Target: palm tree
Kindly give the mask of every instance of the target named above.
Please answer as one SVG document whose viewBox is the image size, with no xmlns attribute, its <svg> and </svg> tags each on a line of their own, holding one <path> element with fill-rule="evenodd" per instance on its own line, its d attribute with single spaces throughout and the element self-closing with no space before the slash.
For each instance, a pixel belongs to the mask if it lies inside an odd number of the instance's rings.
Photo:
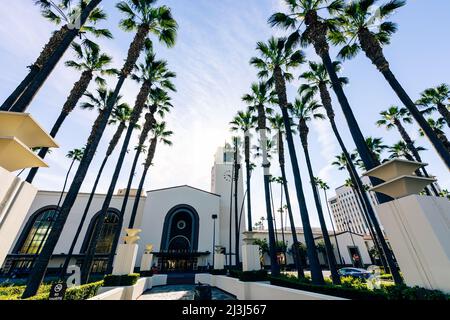
<svg viewBox="0 0 450 320">
<path fill-rule="evenodd" d="M 88 169 L 93 158 L 110 116 L 116 103 L 120 91 L 125 81 L 133 70 L 142 50 L 144 49 L 145 43 L 151 33 L 157 35 L 160 41 L 170 47 L 174 45 L 176 35 L 177 23 L 173 18 L 170 10 L 167 6 L 153 7 L 157 0 L 129 0 L 128 2 L 122 1 L 117 4 L 117 7 L 128 16 L 120 22 L 121 27 L 128 31 L 136 31 L 135 37 L 130 45 L 124 65 L 121 71 L 113 94 L 108 101 L 107 106 L 100 114 L 95 122 L 87 143 L 85 152 L 82 160 L 62 206 L 43 249 L 39 256 L 27 282 L 27 286 L 21 298 L 28 298 L 35 295 L 45 274 L 46 269 L 57 242 L 59 238 L 70 211 L 75 201 Z M 90 11 L 86 13 L 91 5 L 98 4 L 100 0 L 92 0 L 83 12 L 80 22 L 84 22 Z M 106 210 L 102 210 L 102 214 L 106 215 Z M 100 219 L 100 225 L 104 220 Z M 117 176 L 112 178 L 117 179 Z"/>
<path fill-rule="evenodd" d="M 415 161 L 410 149 L 408 147 L 406 143 L 402 140 L 400 140 L 400 141 L 388 147 L 389 158 L 391 159 L 400 158 L 404 158 L 410 161 Z M 425 148 L 418 146 L 420 147 L 416 147 L 416 151 L 423 151 L 426 149 Z"/>
<path fill-rule="evenodd" d="M 230 122 L 231 126 L 231 131 L 235 132 L 241 130 L 244 135 L 244 153 L 246 168 L 246 178 L 247 200 L 248 231 L 252 231 L 251 200 L 251 177 L 250 154 L 250 131 L 256 126 L 257 118 L 249 111 L 239 111 L 232 121 Z"/>
<path fill-rule="evenodd" d="M 331 273 L 332 279 L 334 284 L 340 284 L 340 277 L 338 273 L 333 248 L 329 236 L 316 184 L 308 148 L 308 139 L 309 131 L 308 122 L 314 119 L 325 119 L 325 115 L 320 112 L 321 106 L 317 101 L 313 100 L 313 96 L 310 94 L 306 94 L 296 99 L 295 100 L 290 111 L 293 116 L 299 120 L 298 129 L 305 156 L 311 185 L 321 228 L 325 246 L 327 259 Z"/>
<path fill-rule="evenodd" d="M 276 130 L 277 134 L 277 150 L 279 166 L 280 166 L 281 176 L 286 201 L 286 205 L 290 224 L 293 241 L 294 248 L 298 248 L 299 241 L 298 240 L 290 198 L 290 195 L 287 183 L 285 164 L 284 137 L 285 132 L 284 125 L 284 121 L 282 116 L 278 114 L 273 115 L 275 116 L 269 118 L 272 129 Z M 298 251 L 294 249 L 293 256 L 295 265 L 297 269 L 298 278 L 303 278 L 305 277 L 303 268 L 301 262 L 300 256 Z"/>
<path fill-rule="evenodd" d="M 109 120 L 108 124 L 118 124 L 117 128 L 110 142 L 105 156 L 99 170 L 90 194 L 81 219 L 64 262 L 60 277 L 62 280 L 68 267 L 76 244 L 83 227 L 97 188 L 98 184 L 109 158 L 116 147 L 130 119 L 132 110 L 127 103 L 122 103 L 121 101 L 122 97 L 119 95 L 110 120 Z M 97 96 L 89 92 L 85 94 L 89 101 L 83 102 L 81 106 L 84 109 L 96 109 L 100 112 L 106 108 L 108 99 L 112 96 L 113 92 L 101 86 L 97 88 Z"/>
<path fill-rule="evenodd" d="M 342 84 L 337 74 L 335 66 L 330 57 L 329 50 L 329 45 L 327 41 L 327 35 L 329 31 L 337 22 L 333 19 L 324 19 L 318 15 L 318 11 L 323 10 L 327 10 L 330 16 L 342 10 L 344 5 L 344 1 L 340 0 L 329 1 L 329 0 L 306 1 L 302 0 L 286 0 L 290 13 L 275 13 L 269 19 L 269 23 L 273 26 L 281 26 L 287 29 L 292 29 L 296 30 L 288 37 L 288 42 L 293 44 L 300 43 L 304 45 L 312 44 L 317 54 L 321 59 L 324 66 L 330 78 L 331 83 L 342 109 L 354 141 L 361 155 L 367 170 L 372 169 L 380 164 L 371 155 L 365 144 L 365 140 L 342 87 Z M 391 199 L 381 195 L 377 195 L 383 200 Z M 302 26 L 305 26 L 303 31 Z"/>
<path fill-rule="evenodd" d="M 389 147 L 383 143 L 383 139 L 380 137 L 367 137 L 365 141 L 365 142 L 372 157 L 375 159 L 380 163 L 384 161 L 382 158 L 382 153 Z M 365 167 L 364 163 L 360 156 L 357 149 L 354 152 L 357 156 L 356 162 L 361 169 L 364 169 Z"/>
<path fill-rule="evenodd" d="M 141 85 L 130 119 L 130 124 L 125 135 L 120 154 L 118 158 L 110 185 L 102 207 L 101 214 L 105 216 L 110 204 L 128 149 L 135 126 L 138 122 L 145 107 L 153 85 L 159 85 L 172 90 L 176 90 L 171 82 L 171 78 L 175 78 L 175 74 L 167 69 L 167 62 L 163 60 L 155 60 L 155 56 L 151 45 L 147 42 L 146 49 L 146 55 L 144 61 L 136 66 L 136 72 L 132 76 L 133 80 L 137 81 Z M 86 283 L 88 280 L 96 248 L 104 218 L 100 217 L 98 227 L 89 245 L 82 268 L 82 282 Z M 154 111 L 151 111 L 147 118 L 144 135 L 147 135 L 153 123 L 153 116 Z M 117 232 L 121 231 L 121 225 L 123 221 L 123 212 L 120 213 L 119 220 L 119 225 Z M 140 150 L 137 150 L 135 158 L 135 166 L 140 154 Z M 123 199 L 128 199 L 129 195 L 129 189 L 127 189 Z M 134 169 L 131 174 L 129 185 L 131 185 L 134 174 Z M 124 206 L 122 207 L 123 211 L 126 206 L 126 201 Z"/>
<path fill-rule="evenodd" d="M 390 260 L 392 253 L 387 245 L 383 235 L 378 233 L 379 224 L 370 201 L 367 195 L 367 191 L 357 173 L 353 175 L 353 172 L 356 172 L 355 165 L 358 159 L 357 153 L 350 154 L 346 151 L 338 155 L 337 155 L 332 163 L 332 165 L 337 167 L 340 170 L 347 170 L 350 178 L 346 180 L 346 186 L 349 186 L 348 182 L 350 181 L 353 190 L 357 198 L 357 203 L 369 229 L 369 232 L 374 242 L 375 247 L 379 254 L 384 270 L 389 270 L 392 266 Z M 375 219 L 371 218 L 375 216 Z"/>
<path fill-rule="evenodd" d="M 171 147 L 172 143 L 169 138 L 173 135 L 173 131 L 168 131 L 166 127 L 166 122 L 162 121 L 163 122 L 155 123 L 152 129 L 153 136 L 150 141 L 150 145 L 146 160 L 144 164 L 144 168 L 139 185 L 134 203 L 132 212 L 129 224 L 130 229 L 134 228 L 134 224 L 141 195 L 143 188 L 144 183 L 149 169 L 153 162 L 156 150 L 157 143 L 160 142 Z"/>
<path fill-rule="evenodd" d="M 446 165 L 450 169 L 450 154 L 438 138 L 403 87 L 392 72 L 389 63 L 384 55 L 383 47 L 390 44 L 391 36 L 397 31 L 397 24 L 386 20 L 394 11 L 405 5 L 406 1 L 402 0 L 391 0 L 381 5 L 375 10 L 376 0 L 357 0 L 349 3 L 338 18 L 339 30 L 333 30 L 329 36 L 334 45 L 345 44 L 338 55 L 342 58 L 347 59 L 356 56 L 361 49 L 382 74 L 402 102 L 419 125 L 423 130 Z"/>
<path fill-rule="evenodd" d="M 424 114 L 429 114 L 437 110 L 450 128 L 450 114 L 448 102 L 450 101 L 450 87 L 446 84 L 442 84 L 434 88 L 428 88 L 421 94 L 421 98 L 416 102 L 416 104 L 425 108 L 422 112 Z"/>
<path fill-rule="evenodd" d="M 278 103 L 281 109 L 286 132 L 286 136 L 293 172 L 295 184 L 305 238 L 308 254 L 309 262 L 311 270 L 312 280 L 315 284 L 320 284 L 324 283 L 323 276 L 315 247 L 314 237 L 311 229 L 305 197 L 303 191 L 302 182 L 296 153 L 290 123 L 290 118 L 288 112 L 288 105 L 286 89 L 286 81 L 293 81 L 293 75 L 288 71 L 292 68 L 297 67 L 304 62 L 304 56 L 303 52 L 299 50 L 295 51 L 285 38 L 276 39 L 272 37 L 267 43 L 258 42 L 257 47 L 260 57 L 251 58 L 251 64 L 255 66 L 260 70 L 258 76 L 261 78 L 268 78 L 268 82 L 274 85 L 278 99 Z"/>
<path fill-rule="evenodd" d="M 383 126 L 389 130 L 396 126 L 403 140 L 406 144 L 408 148 L 413 156 L 412 160 L 408 159 L 409 160 L 423 163 L 421 157 L 417 149 L 414 144 L 414 142 L 403 126 L 402 122 L 407 123 L 412 123 L 412 120 L 406 108 L 400 108 L 396 106 L 391 106 L 389 109 L 380 113 L 381 119 L 376 122 L 377 126 Z M 426 177 L 430 177 L 425 167 L 421 169 Z M 435 195 L 439 194 L 438 193 L 433 184 L 431 186 Z"/>
<path fill-rule="evenodd" d="M 336 246 L 338 253 L 340 264 L 342 264 L 343 263 L 342 256 L 340 252 L 339 244 L 338 241 L 335 228 L 328 201 L 327 192 L 330 188 L 328 184 L 323 180 L 318 177 L 315 177 L 314 181 L 315 181 L 316 186 L 322 190 L 323 190 L 328 213 L 329 217 L 332 227 L 334 238 L 335 238 Z"/>
<path fill-rule="evenodd" d="M 74 85 L 58 117 L 51 130 L 50 135 L 55 138 L 64 121 L 75 108 L 81 98 L 88 88 L 88 87 L 95 76 L 95 82 L 100 85 L 105 85 L 105 80 L 100 75 L 112 75 L 117 73 L 117 69 L 108 68 L 112 61 L 111 57 L 101 52 L 97 44 L 87 45 L 81 45 L 73 42 L 72 47 L 75 53 L 76 57 L 79 61 L 70 60 L 66 62 L 66 67 L 71 67 L 82 73 L 78 81 Z M 26 179 L 27 183 L 32 183 L 33 180 L 39 169 L 40 168 L 32 168 L 29 173 Z M 48 148 L 43 148 L 39 151 L 38 156 L 44 159 L 48 151 Z"/>
<path fill-rule="evenodd" d="M 444 130 L 443 132 L 444 123 L 444 119 L 440 118 L 436 120 L 432 118 L 428 118 L 427 121 L 430 126 L 444 145 L 449 152 L 450 152 L 450 142 L 446 136 Z M 419 133 L 421 137 L 425 136 L 424 130 L 420 129 L 419 128 Z"/>
<path fill-rule="evenodd" d="M 259 142 L 262 152 L 262 164 L 264 175 L 264 184 L 267 220 L 268 224 L 269 240 L 269 253 L 271 264 L 271 271 L 273 275 L 278 275 L 280 271 L 276 255 L 276 249 L 275 232 L 273 222 L 270 193 L 270 163 L 268 158 L 267 145 L 268 138 L 267 137 L 267 116 L 266 114 L 268 105 L 273 103 L 274 99 L 274 96 L 268 84 L 264 82 L 260 82 L 251 84 L 251 93 L 243 96 L 242 100 L 248 104 L 251 111 L 257 111 L 257 129 L 259 133 L 260 140 Z"/>
<path fill-rule="evenodd" d="M 84 147 L 80 149 L 75 149 L 71 150 L 67 153 L 66 157 L 72 160 L 68 170 L 65 178 L 63 187 L 57 204 L 58 208 L 60 204 L 64 194 L 68 179 L 71 171 L 75 162 L 80 162 L 83 156 L 84 151 Z"/>
<path fill-rule="evenodd" d="M 61 0 L 57 6 L 53 1 L 43 0 L 36 0 L 35 3 L 41 8 L 41 12 L 44 17 L 57 25 L 64 24 L 59 30 L 54 32 L 48 43 L 44 47 L 35 63 L 29 67 L 30 71 L 24 79 L 0 107 L 0 110 L 7 111 L 24 112 L 34 97 L 76 37 L 82 37 L 88 32 L 97 37 L 105 37 L 111 39 L 112 35 L 108 29 L 101 29 L 94 27 L 99 21 L 106 20 L 107 16 L 105 12 L 97 7 L 101 0 L 79 0 L 76 6 L 71 5 L 73 1 L 65 0 Z"/>
<path fill-rule="evenodd" d="M 124 197 L 119 218 L 119 227 L 117 228 L 108 262 L 106 273 L 108 274 L 112 272 L 115 253 L 121 232 L 121 228 L 127 205 L 132 184 L 136 171 L 138 161 L 141 154 L 145 152 L 144 148 L 145 148 L 144 144 L 147 139 L 149 134 L 156 122 L 155 116 L 157 112 L 163 119 L 165 114 L 169 112 L 172 106 L 171 99 L 166 91 L 160 88 L 151 89 L 147 103 L 149 111 L 145 116 L 145 121 L 140 134 L 138 144 L 135 149 L 135 154 Z M 161 83 L 166 88 L 176 89 L 170 81 L 170 78 L 175 76 L 175 74 L 166 70 L 164 64 L 161 65 L 157 64 L 145 70 L 151 70 L 152 75 L 150 76 L 153 80 L 152 83 Z M 140 77 L 135 79 L 140 81 Z"/>
</svg>

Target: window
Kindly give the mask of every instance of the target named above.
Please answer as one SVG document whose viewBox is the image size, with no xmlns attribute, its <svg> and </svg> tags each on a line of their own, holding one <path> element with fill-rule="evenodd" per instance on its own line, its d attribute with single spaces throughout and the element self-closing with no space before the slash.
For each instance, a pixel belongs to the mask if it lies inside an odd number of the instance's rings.
<svg viewBox="0 0 450 320">
<path fill-rule="evenodd" d="M 24 254 L 28 254 L 35 255 L 40 253 L 48 237 L 56 219 L 58 214 L 56 207 L 48 207 L 40 210 L 31 216 L 30 221 L 33 221 L 29 225 L 29 227 L 24 229 L 27 235 L 25 239 L 19 249 L 17 253 Z"/>
<path fill-rule="evenodd" d="M 119 218 L 118 214 L 114 211 L 109 211 L 105 218 L 104 223 L 100 232 L 100 236 L 96 246 L 95 254 L 109 254 L 111 251 L 115 235 L 119 222 Z M 92 241 L 92 239 L 96 231 L 100 214 L 96 214 L 91 223 L 89 238 L 89 245 Z M 85 252 L 89 248 L 85 245 Z"/>
</svg>

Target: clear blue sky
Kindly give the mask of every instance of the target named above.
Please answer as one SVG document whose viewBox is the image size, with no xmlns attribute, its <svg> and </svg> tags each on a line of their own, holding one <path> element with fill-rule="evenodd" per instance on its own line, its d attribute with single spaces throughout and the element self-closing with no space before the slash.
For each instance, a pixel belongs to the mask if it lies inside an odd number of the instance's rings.
<svg viewBox="0 0 450 320">
<path fill-rule="evenodd" d="M 168 0 L 158 2 L 170 6 L 180 26 L 177 45 L 171 50 L 157 46 L 156 52 L 159 58 L 168 59 L 170 68 L 178 74 L 176 82 L 178 92 L 173 95 L 175 108 L 166 121 L 175 132 L 173 148 L 160 147 L 146 184 L 146 190 L 184 184 L 210 190 L 210 172 L 215 151 L 230 136 L 228 123 L 236 112 L 245 107 L 239 98 L 249 90 L 250 83 L 256 80 L 255 70 L 247 64 L 253 55 L 256 41 L 268 39 L 272 34 L 283 35 L 279 30 L 272 30 L 266 23 L 268 16 L 283 8 L 279 0 L 225 0 L 221 1 L 201 0 Z M 392 69 L 413 99 L 425 88 L 449 81 L 450 60 L 449 56 L 450 2 L 446 0 L 411 0 L 391 18 L 400 25 L 385 53 L 391 63 Z M 26 73 L 26 66 L 33 62 L 55 27 L 40 16 L 38 8 L 27 0 L 16 0 L 8 3 L 8 10 L 0 11 L 0 59 L 2 66 L 0 77 L 0 100 L 4 100 Z M 374 126 L 380 111 L 400 102 L 382 77 L 365 57 L 361 55 L 355 59 L 344 64 L 343 74 L 350 78 L 350 85 L 346 87 L 346 92 L 364 134 L 383 138 L 385 143 L 392 144 L 400 139 L 396 131 L 387 132 Z M 62 188 L 64 175 L 69 163 L 65 156 L 68 150 L 85 145 L 95 113 L 77 109 L 66 122 L 56 138 L 61 146 L 48 157 L 49 169 L 41 169 L 34 183 L 41 189 L 58 190 Z M 47 130 L 51 128 L 73 84 L 80 75 L 60 64 L 28 110 Z M 339 150 L 327 122 L 313 124 L 310 135 L 311 153 L 316 174 L 327 181 L 333 189 L 342 184 L 347 177 L 329 165 Z M 103 25 L 111 29 L 115 37 L 113 41 L 100 41 L 103 50 L 114 57 L 115 66 L 120 67 L 133 35 L 121 31 L 117 26 L 120 16 L 114 6 L 115 1 L 103 1 L 103 6 L 111 18 Z M 416 125 L 406 127 L 419 144 L 429 149 L 422 156 L 430 165 L 429 172 L 438 175 L 441 187 L 450 188 L 450 174 L 427 141 L 418 137 Z M 114 128 L 108 128 L 82 189 L 89 192 Z M 264 214 L 264 203 L 261 172 L 257 170 L 253 182 L 254 220 Z M 301 148 L 298 146 L 305 191 L 313 225 L 318 225 Z M 335 102 L 339 127 L 350 150 L 354 147 L 339 107 Z M 133 105 L 138 86 L 130 80 L 122 91 L 126 100 Z M 115 161 L 112 159 L 100 184 L 100 193 L 107 190 Z M 131 160 L 127 159 L 118 186 L 125 187 Z M 290 99 L 294 97 L 298 81 L 289 87 Z M 311 50 L 306 50 L 309 59 L 318 60 Z M 114 85 L 116 80 L 110 79 L 109 84 Z M 294 188 L 290 186 L 293 199 Z"/>
</svg>

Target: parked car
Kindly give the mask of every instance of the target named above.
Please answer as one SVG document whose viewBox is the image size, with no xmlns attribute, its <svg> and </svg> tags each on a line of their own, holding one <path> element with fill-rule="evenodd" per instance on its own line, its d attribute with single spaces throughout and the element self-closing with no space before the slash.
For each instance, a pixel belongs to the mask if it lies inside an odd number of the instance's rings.
<svg viewBox="0 0 450 320">
<path fill-rule="evenodd" d="M 342 276 L 350 276 L 363 279 L 368 279 L 372 274 L 372 272 L 366 270 L 361 268 L 357 268 L 347 267 L 346 268 L 342 268 L 338 270 L 339 275 Z"/>
</svg>

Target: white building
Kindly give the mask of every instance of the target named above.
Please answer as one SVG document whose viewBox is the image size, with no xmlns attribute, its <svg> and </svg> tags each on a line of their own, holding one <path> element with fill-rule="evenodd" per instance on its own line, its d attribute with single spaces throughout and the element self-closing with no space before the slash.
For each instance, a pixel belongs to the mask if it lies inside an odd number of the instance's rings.
<svg viewBox="0 0 450 320">
<path fill-rule="evenodd" d="M 363 207 L 354 189 L 345 185 L 339 187 L 335 190 L 336 196 L 329 199 L 328 202 L 331 209 L 336 226 L 338 231 L 350 231 L 357 234 L 369 234 L 369 227 L 365 216 L 363 212 Z M 368 192 L 369 198 L 373 207 L 378 203 L 376 198 L 373 192 Z M 363 176 L 362 180 L 363 184 L 371 186 L 369 179 Z"/>
<path fill-rule="evenodd" d="M 216 154 L 212 172 L 211 192 L 198 189 L 187 185 L 149 191 L 141 197 L 135 224 L 135 228 L 141 229 L 136 267 L 140 266 L 141 258 L 146 245 L 153 245 L 153 264 L 164 271 L 177 270 L 197 270 L 212 263 L 214 244 L 224 247 L 227 253 L 235 253 L 234 222 L 234 206 L 231 201 L 234 194 L 233 153 L 229 148 L 219 148 Z M 38 191 L 5 261 L 0 261 L 3 272 L 27 273 L 36 257 L 36 253 L 40 252 L 56 217 L 56 204 L 60 196 L 59 191 Z M 122 226 L 118 226 L 120 211 L 123 200 L 123 189 L 113 196 L 96 251 L 93 272 L 104 272 L 116 230 L 121 230 L 121 242 L 125 234 L 124 230 L 128 225 L 136 194 L 132 192 L 125 212 Z M 88 200 L 90 194 L 80 193 L 75 202 L 53 254 L 48 271 L 56 271 L 62 264 L 68 252 Z M 71 264 L 81 264 L 91 240 L 105 196 L 104 194 L 96 194 L 94 198 L 77 242 Z M 237 195 L 239 207 L 243 200 L 243 186 L 242 169 L 239 173 Z M 241 234 L 246 228 L 246 215 L 243 211 L 240 227 Z M 231 247 L 230 251 L 230 205 L 232 210 Z M 214 215 L 218 216 L 216 220 L 212 219 Z"/>
</svg>

